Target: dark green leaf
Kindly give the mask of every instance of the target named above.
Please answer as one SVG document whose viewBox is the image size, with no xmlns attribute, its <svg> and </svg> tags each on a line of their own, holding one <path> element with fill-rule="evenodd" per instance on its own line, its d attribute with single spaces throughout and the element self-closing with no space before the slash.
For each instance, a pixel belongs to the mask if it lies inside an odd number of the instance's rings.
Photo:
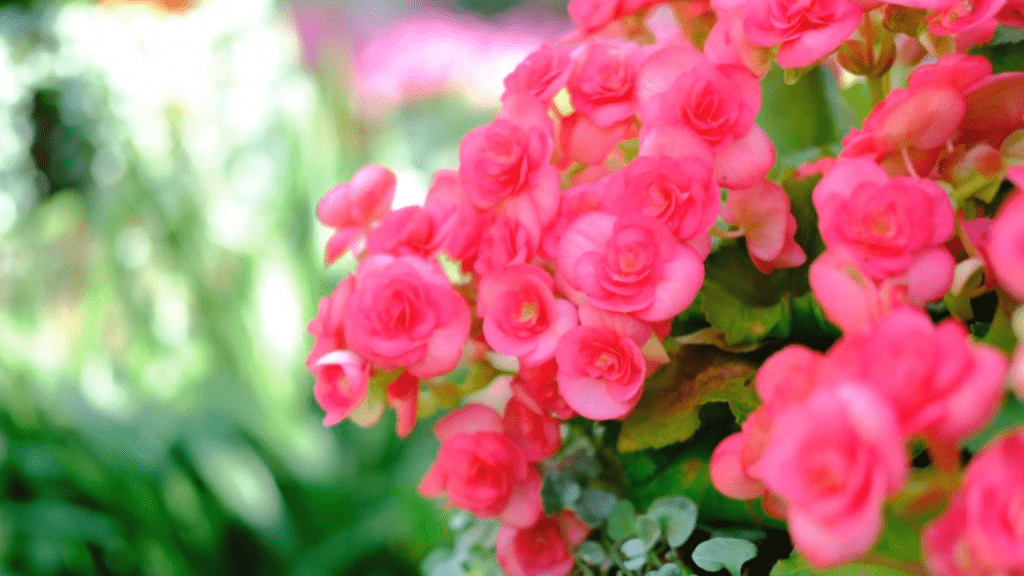
<svg viewBox="0 0 1024 576">
<path fill-rule="evenodd" d="M 618 440 L 619 452 L 628 452 L 651 448 L 657 448 L 688 440 L 700 426 L 699 410 L 702 405 L 712 402 L 728 402 L 734 413 L 743 418 L 759 404 L 759 400 L 749 381 L 757 368 L 741 356 L 724 352 L 711 346 L 683 346 L 674 355 L 671 362 L 663 367 L 647 381 L 643 397 L 623 424 Z"/>
</svg>

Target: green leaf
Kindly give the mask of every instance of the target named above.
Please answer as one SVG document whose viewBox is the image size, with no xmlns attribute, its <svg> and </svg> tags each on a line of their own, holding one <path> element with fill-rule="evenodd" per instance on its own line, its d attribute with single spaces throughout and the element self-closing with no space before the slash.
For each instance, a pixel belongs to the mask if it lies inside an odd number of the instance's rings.
<svg viewBox="0 0 1024 576">
<path fill-rule="evenodd" d="M 652 503 L 647 512 L 647 516 L 658 521 L 662 527 L 667 543 L 674 548 L 682 546 L 693 533 L 696 527 L 698 516 L 698 510 L 696 505 L 691 499 L 684 496 L 673 495 L 660 498 Z"/>
<path fill-rule="evenodd" d="M 576 502 L 581 496 L 580 486 L 563 472 L 556 470 L 550 472 L 544 476 L 541 489 L 541 499 L 546 514 L 551 515 Z"/>
<path fill-rule="evenodd" d="M 662 533 L 661 524 L 657 521 L 645 515 L 635 518 L 635 527 L 637 536 L 644 544 L 647 549 L 651 549 L 662 537 Z"/>
<path fill-rule="evenodd" d="M 607 532 L 609 537 L 616 541 L 627 539 L 634 535 L 634 524 L 635 510 L 633 504 L 628 500 L 620 500 L 612 510 L 607 519 Z"/>
<path fill-rule="evenodd" d="M 740 576 L 742 565 L 757 555 L 757 547 L 752 543 L 746 540 L 735 538 L 719 537 L 702 542 L 695 548 L 692 554 L 692 559 L 698 567 L 711 572 L 715 572 L 724 568 L 728 570 L 732 576 Z"/>
<path fill-rule="evenodd" d="M 826 85 L 825 76 L 820 68 L 809 69 L 794 83 L 788 86 L 785 81 L 785 72 L 774 65 L 768 75 L 761 81 L 762 91 L 762 104 L 757 121 L 772 141 L 779 155 L 784 155 L 797 150 L 830 144 L 840 139 L 833 122 L 825 92 Z M 794 122 L 793 118 L 799 118 L 800 122 Z"/>
<path fill-rule="evenodd" d="M 576 556 L 585 563 L 592 566 L 598 566 L 604 563 L 608 558 L 606 552 L 599 543 L 591 540 L 586 540 L 576 550 Z"/>
<path fill-rule="evenodd" d="M 724 332 L 727 345 L 733 346 L 758 342 L 770 336 L 783 338 L 789 335 L 792 323 L 792 315 L 787 301 L 781 300 L 769 306 L 757 307 L 748 305 L 717 283 L 708 281 L 701 290 L 704 296 L 703 310 L 709 323 Z"/>
<path fill-rule="evenodd" d="M 912 573 L 891 567 L 868 563 L 860 563 L 848 564 L 833 568 L 821 570 L 810 568 L 802 558 L 795 554 L 791 558 L 778 561 L 771 571 L 770 576 L 911 576 Z"/>
<path fill-rule="evenodd" d="M 636 558 L 645 556 L 647 548 L 642 540 L 638 538 L 635 538 L 628 540 L 621 545 L 621 552 L 628 558 Z"/>
<path fill-rule="evenodd" d="M 1024 426 L 1024 404 L 1011 394 L 1004 401 L 1003 405 L 995 417 L 984 430 L 966 442 L 966 447 L 975 453 L 980 450 L 994 438 L 1009 429 Z"/>
<path fill-rule="evenodd" d="M 650 571 L 644 576 L 683 576 L 682 568 L 677 564 L 665 564 L 655 571 Z"/>
<path fill-rule="evenodd" d="M 608 517 L 616 504 L 617 500 L 614 494 L 603 489 L 589 488 L 584 490 L 575 505 L 575 509 L 580 518 L 586 523 L 592 527 L 596 528 L 602 525 Z"/>
<path fill-rule="evenodd" d="M 647 381 L 643 396 L 628 418 L 623 423 L 618 440 L 618 451 L 629 452 L 651 448 L 658 448 L 689 439 L 700 426 L 699 410 L 702 405 L 712 402 L 728 402 L 733 411 L 741 420 L 761 403 L 750 382 L 757 367 L 741 356 L 724 352 L 712 346 L 683 346 L 673 357 L 671 362 L 663 367 Z"/>
<path fill-rule="evenodd" d="M 1001 305 L 996 311 L 994 318 L 989 328 L 981 342 L 997 347 L 1008 355 L 1013 354 L 1017 340 L 1008 314 L 1003 311 Z"/>
<path fill-rule="evenodd" d="M 1024 42 L 1024 29 L 1013 27 L 1001 26 L 998 27 L 990 44 L 994 46 L 1003 44 Z"/>
</svg>

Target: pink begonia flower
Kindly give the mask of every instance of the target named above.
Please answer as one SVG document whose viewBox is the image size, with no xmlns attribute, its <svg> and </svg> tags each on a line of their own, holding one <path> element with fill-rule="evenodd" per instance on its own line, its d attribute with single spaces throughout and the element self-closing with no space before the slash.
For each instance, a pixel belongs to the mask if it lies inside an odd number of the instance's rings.
<svg viewBox="0 0 1024 576">
<path fill-rule="evenodd" d="M 961 487 L 953 496 L 948 511 L 924 529 L 922 550 L 925 563 L 930 573 L 936 576 L 1018 576 L 1024 573 L 1024 492 L 1024 477 L 1019 469 L 1024 456 L 1024 429 L 1017 428 L 991 442 L 977 454 L 968 466 Z"/>
<path fill-rule="evenodd" d="M 536 365 L 544 363 L 553 357 L 559 338 L 567 331 L 577 325 L 576 307 L 571 303 L 554 297 L 554 282 L 549 273 L 540 267 L 528 265 L 514 265 L 485 276 L 481 279 L 478 290 L 477 313 L 483 320 L 483 331 L 486 341 L 496 352 L 518 357 L 523 365 Z"/>
<path fill-rule="evenodd" d="M 641 344 L 611 328 L 581 325 L 570 330 L 560 339 L 556 353 L 558 368 L 557 381 L 560 394 L 567 404 L 580 415 L 593 420 L 606 420 L 624 417 L 634 408 L 642 395 L 646 373 L 645 360 L 641 351 Z"/>
<path fill-rule="evenodd" d="M 761 89 L 756 77 L 745 67 L 727 64 L 714 65 L 693 48 L 673 42 L 649 56 L 641 70 L 640 81 L 644 86 L 641 95 L 641 149 L 652 148 L 677 158 L 713 154 L 715 179 L 722 187 L 735 188 L 750 186 L 765 177 L 775 160 L 775 150 L 768 136 L 753 122 L 761 106 Z M 651 139 L 658 144 L 648 144 Z"/>
<path fill-rule="evenodd" d="M 937 36 L 957 34 L 980 25 L 987 20 L 993 20 L 997 13 L 1003 8 L 1007 0 L 975 0 L 970 2 L 956 1 L 948 2 L 945 7 L 930 14 L 927 18 L 929 32 Z"/>
<path fill-rule="evenodd" d="M 718 218 L 721 204 L 721 193 L 713 178 L 711 165 L 701 158 L 686 158 L 679 160 L 663 157 L 638 157 L 623 169 L 611 174 L 605 183 L 602 204 L 608 212 L 620 214 L 641 214 L 661 220 L 678 240 L 689 245 L 704 259 L 710 251 L 710 229 Z"/>
<path fill-rule="evenodd" d="M 506 405 L 503 419 L 505 432 L 523 451 L 529 462 L 539 462 L 556 454 L 561 445 L 560 422 L 546 413 L 527 396 L 513 396 Z"/>
<path fill-rule="evenodd" d="M 588 117 L 598 126 L 607 127 L 632 117 L 638 109 L 638 104 L 635 85 L 641 51 L 634 44 L 623 41 L 596 41 L 586 46 L 568 80 L 567 87 L 573 108 Z"/>
<path fill-rule="evenodd" d="M 511 265 L 528 264 L 533 262 L 538 251 L 541 233 L 539 229 L 506 215 L 502 214 L 482 229 L 473 269 L 481 275 L 487 275 Z"/>
<path fill-rule="evenodd" d="M 1018 343 L 1013 354 L 1008 368 L 1006 377 L 1011 389 L 1021 401 L 1024 401 L 1024 336 L 1018 336 Z"/>
<path fill-rule="evenodd" d="M 566 576 L 572 569 L 575 562 L 574 549 L 587 538 L 592 529 L 569 510 L 562 510 L 553 517 L 541 516 L 535 524 L 527 528 L 517 528 L 503 525 L 498 532 L 496 540 L 496 555 L 501 568 L 507 576 Z"/>
<path fill-rule="evenodd" d="M 326 413 L 323 422 L 324 426 L 336 425 L 347 417 L 362 404 L 367 395 L 369 378 L 369 363 L 348 350 L 338 350 L 324 355 L 309 367 L 315 378 L 313 393 L 318 404 Z"/>
<path fill-rule="evenodd" d="M 582 112 L 575 112 L 562 119 L 558 136 L 558 147 L 561 160 L 567 169 L 574 162 L 590 165 L 598 165 L 603 163 L 611 152 L 615 150 L 619 143 L 635 138 L 638 134 L 634 119 L 629 118 L 605 127 L 600 126 Z"/>
<path fill-rule="evenodd" d="M 943 190 L 932 181 L 904 177 L 892 179 L 878 164 L 860 159 L 840 159 L 815 187 L 812 199 L 819 216 L 819 226 L 825 246 L 846 251 L 856 262 L 858 268 L 873 278 L 879 279 L 899 275 L 913 269 L 916 260 L 926 255 L 929 250 L 939 249 L 952 234 L 954 221 L 951 201 Z"/>
<path fill-rule="evenodd" d="M 350 275 L 340 282 L 329 296 L 322 298 L 318 304 L 317 315 L 308 323 L 307 330 L 314 339 L 313 346 L 305 361 L 307 367 L 311 366 L 327 353 L 348 348 L 343 325 L 345 305 L 354 287 L 354 278 Z"/>
<path fill-rule="evenodd" d="M 1020 27 L 1024 27 L 1024 0 L 1008 0 L 1003 7 L 996 15 L 996 20 L 1001 24 L 1005 26 Z"/>
<path fill-rule="evenodd" d="M 864 121 L 862 129 L 855 129 L 843 139 L 842 157 L 862 157 L 878 163 L 892 175 L 910 175 L 907 158 L 914 172 L 921 175 L 929 174 L 946 142 L 953 136 L 966 112 L 966 101 L 962 93 L 948 85 L 930 85 L 893 90 L 875 107 Z"/>
<path fill-rule="evenodd" d="M 585 294 L 587 302 L 599 309 L 630 314 L 646 322 L 659 322 L 677 315 L 693 301 L 703 281 L 704 273 L 702 260 L 690 246 L 679 243 L 661 221 L 641 215 L 617 216 L 602 212 L 591 212 L 578 217 L 564 233 L 559 246 L 558 273 L 571 287 Z"/>
<path fill-rule="evenodd" d="M 909 467 L 904 447 L 905 442 L 891 407 L 869 387 L 854 380 L 819 389 L 805 402 L 786 410 L 777 416 L 761 457 L 753 467 L 754 474 L 762 480 L 768 489 L 784 501 L 789 529 L 795 547 L 812 566 L 825 567 L 853 560 L 869 550 L 881 532 L 883 519 L 882 505 L 886 497 L 898 491 L 907 478 Z"/>
<path fill-rule="evenodd" d="M 744 66 L 758 77 L 764 77 L 771 68 L 772 53 L 770 49 L 751 43 L 743 33 L 743 11 L 736 9 L 718 11 L 718 19 L 710 31 L 704 45 L 704 51 L 710 61 L 716 64 L 731 64 Z"/>
<path fill-rule="evenodd" d="M 573 60 L 571 50 L 566 47 L 545 42 L 521 62 L 504 80 L 505 94 L 526 94 L 540 101 L 549 102 L 564 87 L 572 70 Z"/>
<path fill-rule="evenodd" d="M 847 333 L 870 331 L 886 312 L 904 305 L 922 306 L 940 298 L 948 291 L 953 281 L 955 266 L 952 256 L 946 248 L 937 248 L 924 252 L 904 274 L 879 280 L 874 279 L 861 270 L 856 258 L 841 250 L 826 250 L 813 261 L 809 270 L 809 283 L 816 298 L 821 305 L 827 318 Z"/>
<path fill-rule="evenodd" d="M 470 404 L 453 411 L 437 422 L 434 429 L 441 445 L 436 459 L 420 483 L 418 492 L 427 497 L 446 495 L 451 504 L 482 518 L 499 518 L 503 524 L 523 528 L 533 525 L 541 515 L 540 487 L 541 483 L 539 473 L 527 460 L 521 448 L 504 433 L 502 418 L 493 408 L 480 404 Z"/>
<path fill-rule="evenodd" d="M 741 228 L 746 240 L 746 247 L 756 268 L 764 274 L 770 274 L 774 269 L 798 267 L 806 261 L 806 255 L 794 238 L 797 228 L 796 218 L 790 213 L 791 202 L 785 191 L 776 183 L 765 180 L 748 188 L 731 190 L 722 209 L 722 216 L 725 223 Z"/>
<path fill-rule="evenodd" d="M 425 379 L 441 375 L 455 368 L 467 341 L 470 323 L 470 313 L 465 300 L 454 291 L 443 271 L 435 262 L 412 256 L 397 257 L 378 255 L 362 260 L 355 274 L 354 289 L 344 308 L 344 323 L 345 335 L 353 351 L 385 370 L 404 367 L 414 376 Z"/>
<path fill-rule="evenodd" d="M 800 68 L 813 64 L 836 49 L 851 36 L 860 23 L 863 13 L 861 7 L 847 0 L 813 0 L 802 2 L 793 2 L 785 0 L 747 0 L 743 31 L 747 40 L 756 45 L 765 46 L 780 45 L 776 59 L 780 66 L 786 68 Z"/>
<path fill-rule="evenodd" d="M 1004 393 L 1003 380 L 1008 363 L 1002 352 L 990 347 L 969 342 L 967 330 L 956 320 L 948 319 L 935 326 L 924 311 L 911 308 L 901 308 L 888 313 L 868 336 L 857 342 L 856 375 L 872 383 L 875 390 L 889 400 L 904 433 L 909 436 L 921 435 L 941 444 L 956 444 L 985 427 L 999 407 Z"/>
<path fill-rule="evenodd" d="M 998 284 L 1019 302 L 1024 302 L 1024 192 L 1018 190 L 1002 205 L 992 225 L 987 254 Z"/>
<path fill-rule="evenodd" d="M 529 398 L 545 412 L 561 420 L 572 418 L 575 414 L 562 397 L 558 389 L 557 378 L 557 362 L 553 359 L 537 366 L 522 366 L 510 384 L 514 395 Z"/>
<path fill-rule="evenodd" d="M 419 380 L 404 370 L 401 375 L 392 383 L 388 387 L 386 391 L 386 397 L 388 404 L 394 408 L 397 416 L 396 423 L 396 433 L 401 438 L 406 438 L 414 428 L 417 420 L 418 399 L 419 391 Z"/>
<path fill-rule="evenodd" d="M 601 210 L 604 185 L 604 179 L 598 181 L 574 185 L 563 192 L 558 214 L 555 220 L 542 234 L 542 254 L 545 258 L 556 260 L 558 256 L 559 244 L 565 231 L 577 218 L 586 213 Z"/>
<path fill-rule="evenodd" d="M 392 212 L 383 218 L 379 224 L 368 233 L 366 244 L 366 255 L 387 254 L 395 256 L 412 255 L 430 259 L 438 253 L 438 238 L 435 232 L 435 220 L 422 206 L 408 206 Z"/>
<path fill-rule="evenodd" d="M 801 403 L 809 397 L 818 386 L 817 374 L 824 358 L 822 354 L 800 345 L 789 345 L 769 357 L 759 369 L 756 375 L 755 384 L 759 395 L 770 409 L 779 410 Z"/>
<path fill-rule="evenodd" d="M 761 480 L 753 475 L 752 468 L 761 458 L 768 436 L 772 429 L 773 423 L 768 407 L 762 406 L 750 414 L 743 423 L 741 431 L 726 438 L 717 446 L 710 459 L 709 468 L 711 479 L 716 489 L 728 497 L 740 500 L 746 500 L 760 497 L 766 495 L 766 489 Z"/>
<path fill-rule="evenodd" d="M 598 31 L 620 18 L 634 14 L 644 9 L 665 1 L 666 0 L 570 0 L 567 7 L 570 16 L 580 30 L 588 34 Z"/>
<path fill-rule="evenodd" d="M 368 165 L 356 172 L 352 179 L 336 186 L 327 192 L 317 205 L 317 218 L 323 224 L 337 231 L 328 241 L 325 251 L 325 263 L 330 264 L 343 254 L 368 231 L 373 223 L 383 218 L 390 212 L 396 188 L 396 178 L 390 170 L 376 165 Z"/>
<path fill-rule="evenodd" d="M 1015 131 L 1024 128 L 1024 72 L 1007 72 L 990 76 L 970 86 L 965 93 L 967 108 L 961 128 L 960 142 L 986 142 L 995 147 L 999 147 L 1005 138 Z"/>
<path fill-rule="evenodd" d="M 558 210 L 559 178 L 557 170 L 550 163 L 553 145 L 553 137 L 550 131 L 534 126 L 522 127 L 508 120 L 499 118 L 490 124 L 470 130 L 463 138 L 459 152 L 459 171 L 464 197 L 476 207 L 484 210 L 495 209 L 532 227 L 544 226 L 553 219 Z"/>
</svg>

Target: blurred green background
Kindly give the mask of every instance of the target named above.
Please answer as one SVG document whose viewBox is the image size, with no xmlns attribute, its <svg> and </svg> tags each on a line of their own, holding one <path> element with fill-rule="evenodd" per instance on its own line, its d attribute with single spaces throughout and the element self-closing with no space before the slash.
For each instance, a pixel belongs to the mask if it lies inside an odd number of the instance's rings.
<svg viewBox="0 0 1024 576">
<path fill-rule="evenodd" d="M 304 326 L 341 274 L 320 264 L 325 232 L 312 217 L 318 197 L 367 161 L 387 163 L 399 174 L 399 203 L 409 204 L 423 194 L 433 169 L 454 166 L 459 139 L 466 130 L 491 118 L 503 75 L 536 44 L 568 29 L 563 1 L 514 2 L 495 0 L 358 2 L 233 0 L 92 3 L 20 0 L 0 2 L 0 574 L 290 574 L 413 575 L 429 550 L 452 544 L 445 513 L 439 505 L 419 498 L 414 489 L 437 449 L 427 425 L 400 443 L 390 414 L 376 429 L 358 429 L 347 422 L 325 430 L 302 363 L 310 343 Z M 472 67 L 488 76 L 466 75 Z"/>
</svg>

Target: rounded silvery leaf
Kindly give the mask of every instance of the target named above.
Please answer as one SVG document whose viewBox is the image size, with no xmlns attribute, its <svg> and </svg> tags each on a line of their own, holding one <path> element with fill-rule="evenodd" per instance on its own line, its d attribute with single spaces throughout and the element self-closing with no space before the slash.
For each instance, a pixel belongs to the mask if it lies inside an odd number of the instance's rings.
<svg viewBox="0 0 1024 576">
<path fill-rule="evenodd" d="M 757 547 L 752 543 L 746 540 L 735 538 L 719 537 L 707 540 L 697 545 L 692 554 L 692 559 L 697 566 L 710 572 L 715 572 L 724 568 L 729 571 L 732 576 L 740 576 L 742 565 L 747 561 L 755 557 L 757 553 Z"/>
</svg>

